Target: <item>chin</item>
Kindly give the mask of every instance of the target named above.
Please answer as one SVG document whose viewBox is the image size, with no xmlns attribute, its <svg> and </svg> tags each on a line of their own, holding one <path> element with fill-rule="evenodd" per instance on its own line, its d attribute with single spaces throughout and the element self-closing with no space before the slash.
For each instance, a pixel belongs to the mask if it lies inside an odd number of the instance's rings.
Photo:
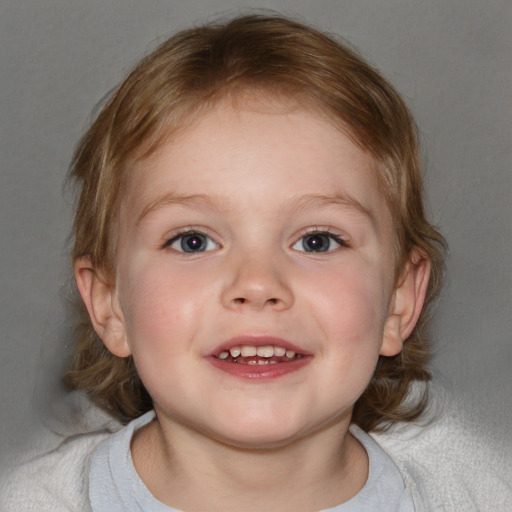
<svg viewBox="0 0 512 512">
<path fill-rule="evenodd" d="M 266 450 L 282 448 L 288 446 L 301 437 L 299 434 L 292 435 L 285 433 L 277 433 L 274 431 L 267 431 L 260 429 L 252 432 L 233 432 L 228 435 L 218 436 L 217 440 L 229 446 L 245 450 Z"/>
<path fill-rule="evenodd" d="M 263 416 L 257 417 L 253 416 L 248 418 L 233 418 L 229 421 L 216 426 L 214 430 L 210 430 L 210 436 L 225 444 L 238 448 L 252 450 L 273 449 L 287 446 L 309 433 L 305 425 L 299 425 L 295 422 L 290 420 L 286 421 L 283 417 L 271 418 Z"/>
</svg>

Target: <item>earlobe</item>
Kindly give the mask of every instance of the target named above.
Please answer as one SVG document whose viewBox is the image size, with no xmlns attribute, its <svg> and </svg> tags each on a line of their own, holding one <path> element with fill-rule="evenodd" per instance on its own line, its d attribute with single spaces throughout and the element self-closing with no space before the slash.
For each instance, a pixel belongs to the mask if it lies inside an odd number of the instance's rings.
<svg viewBox="0 0 512 512">
<path fill-rule="evenodd" d="M 117 300 L 115 288 L 92 264 L 89 257 L 81 257 L 74 263 L 74 273 L 77 287 L 88 312 L 94 329 L 109 351 L 119 357 L 128 357 L 131 352 L 126 339 L 123 314 Z"/>
<path fill-rule="evenodd" d="M 430 261 L 416 252 L 412 256 L 405 268 L 394 290 L 390 308 L 390 312 L 386 322 L 383 342 L 380 354 L 386 356 L 394 356 L 401 352 L 404 342 L 411 334 L 418 320 L 424 305 L 430 274 Z"/>
</svg>

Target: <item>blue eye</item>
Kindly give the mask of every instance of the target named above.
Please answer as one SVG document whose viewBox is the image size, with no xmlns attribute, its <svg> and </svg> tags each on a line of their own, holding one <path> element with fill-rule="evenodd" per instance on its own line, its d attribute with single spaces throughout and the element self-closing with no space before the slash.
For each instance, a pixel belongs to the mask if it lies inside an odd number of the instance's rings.
<svg viewBox="0 0 512 512">
<path fill-rule="evenodd" d="M 306 252 L 314 253 L 329 252 L 347 244 L 339 237 L 327 232 L 316 232 L 314 233 L 308 234 L 300 238 L 292 247 L 293 249 Z"/>
<path fill-rule="evenodd" d="M 187 253 L 196 253 L 214 250 L 218 248 L 218 245 L 209 236 L 196 232 L 190 232 L 175 236 L 164 245 L 164 247 L 170 247 L 177 251 Z"/>
</svg>

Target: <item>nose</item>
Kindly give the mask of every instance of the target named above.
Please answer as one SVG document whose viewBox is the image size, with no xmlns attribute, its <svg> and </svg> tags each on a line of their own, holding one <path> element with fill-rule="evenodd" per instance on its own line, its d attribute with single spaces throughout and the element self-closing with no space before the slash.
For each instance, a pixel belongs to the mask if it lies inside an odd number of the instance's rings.
<svg viewBox="0 0 512 512">
<path fill-rule="evenodd" d="M 250 256 L 241 256 L 237 262 L 231 262 L 227 272 L 228 278 L 222 293 L 222 303 L 227 308 L 241 311 L 246 309 L 261 310 L 283 311 L 291 307 L 294 301 L 294 297 L 286 276 L 287 273 L 283 263 L 279 264 L 276 259 L 269 260 L 261 255 L 254 254 Z"/>
</svg>

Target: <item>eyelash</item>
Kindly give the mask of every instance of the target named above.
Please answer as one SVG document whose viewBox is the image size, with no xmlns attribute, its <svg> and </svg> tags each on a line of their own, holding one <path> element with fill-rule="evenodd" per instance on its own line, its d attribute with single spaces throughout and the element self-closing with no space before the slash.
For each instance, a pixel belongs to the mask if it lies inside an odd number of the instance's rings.
<svg viewBox="0 0 512 512">
<path fill-rule="evenodd" d="M 342 247 L 349 247 L 348 241 L 339 236 L 329 231 L 329 229 L 311 228 L 304 233 L 290 246 L 297 251 L 311 253 L 331 252 Z M 181 240 L 181 250 L 174 248 L 177 252 L 181 252 L 187 254 L 196 254 L 200 252 L 204 252 L 212 249 L 210 245 L 214 243 L 217 249 L 220 245 L 216 243 L 211 236 L 201 229 L 191 227 L 183 230 L 175 234 L 162 244 L 162 249 L 171 248 L 173 244 Z M 304 245 L 305 241 L 308 237 L 314 237 L 315 235 L 328 237 L 329 241 L 333 241 L 341 247 L 333 248 L 329 247 L 323 250 L 320 246 L 315 247 L 308 247 L 312 250 L 306 250 Z M 183 241 L 187 236 L 192 237 L 197 236 L 207 243 L 207 247 L 201 250 L 195 250 L 193 246 L 189 245 L 188 250 L 183 245 Z M 302 249 L 295 247 L 302 242 Z"/>
<path fill-rule="evenodd" d="M 202 230 L 194 227 L 190 227 L 178 232 L 172 236 L 162 244 L 162 249 L 171 248 L 173 244 L 177 242 L 181 239 L 183 241 L 184 237 L 197 235 L 195 236 L 203 237 L 208 240 L 214 243 L 218 248 L 218 244 L 214 241 L 212 237 Z M 203 252 L 205 251 L 185 251 L 187 250 L 179 251 L 178 249 L 174 249 L 178 252 L 182 252 L 184 253 L 193 254 L 199 252 Z"/>
<path fill-rule="evenodd" d="M 296 242 L 295 241 L 291 248 L 295 248 L 295 246 L 301 242 L 304 244 L 305 239 L 308 237 L 314 237 L 315 235 L 319 235 L 327 237 L 339 245 L 338 249 L 341 247 L 347 248 L 350 247 L 349 243 L 339 235 L 334 234 L 328 229 L 324 229 L 316 227 L 309 229 L 298 238 Z M 305 252 L 314 253 L 312 254 L 323 252 L 331 252 L 336 249 L 330 249 L 323 251 L 302 251 Z"/>
</svg>

